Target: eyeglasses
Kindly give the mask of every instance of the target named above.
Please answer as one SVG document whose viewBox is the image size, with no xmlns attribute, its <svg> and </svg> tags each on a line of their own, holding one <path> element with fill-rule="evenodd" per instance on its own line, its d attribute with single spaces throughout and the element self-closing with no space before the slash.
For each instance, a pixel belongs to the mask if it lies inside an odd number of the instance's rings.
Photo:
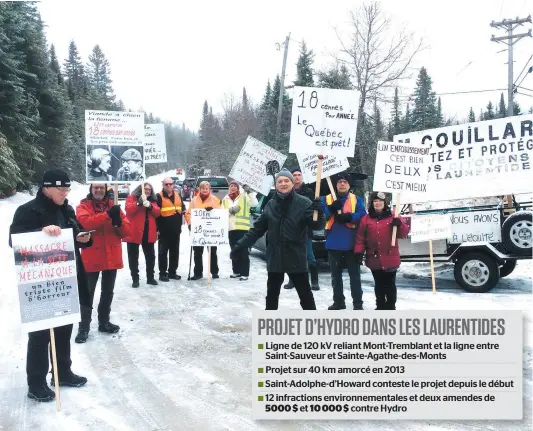
<svg viewBox="0 0 533 431">
<path fill-rule="evenodd" d="M 72 190 L 70 188 L 64 187 L 54 187 L 61 193 L 68 193 Z"/>
<path fill-rule="evenodd" d="M 174 184 L 172 183 L 164 183 L 165 186 L 171 186 Z"/>
</svg>

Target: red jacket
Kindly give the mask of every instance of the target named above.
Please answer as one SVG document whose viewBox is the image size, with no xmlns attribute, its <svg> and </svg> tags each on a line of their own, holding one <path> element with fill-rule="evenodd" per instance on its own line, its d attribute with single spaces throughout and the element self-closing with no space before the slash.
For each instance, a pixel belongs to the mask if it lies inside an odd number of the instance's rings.
<svg viewBox="0 0 533 431">
<path fill-rule="evenodd" d="M 362 253 L 366 251 L 366 266 L 372 270 L 382 270 L 399 267 L 401 262 L 398 245 L 398 241 L 395 241 L 395 245 L 391 247 L 392 237 L 392 231 L 393 227 L 391 223 L 393 219 L 391 215 L 381 219 L 373 218 L 368 214 L 361 219 L 357 234 L 354 252 L 358 253 Z M 403 224 L 397 230 L 397 238 L 406 238 L 411 228 L 403 217 L 399 217 Z"/>
<path fill-rule="evenodd" d="M 143 206 L 138 204 L 138 199 L 133 195 L 129 195 L 126 200 L 125 208 L 126 210 L 126 214 L 131 224 L 131 234 L 127 237 L 123 239 L 125 242 L 138 244 L 142 243 L 144 228 L 146 217 L 148 217 L 148 243 L 155 243 L 157 240 L 157 233 L 156 218 L 160 216 L 160 209 L 155 200 L 150 201 L 152 205 L 152 209 L 148 210 Z"/>
<path fill-rule="evenodd" d="M 112 223 L 107 211 L 112 205 L 109 198 L 105 198 L 103 202 L 105 206 L 103 211 L 99 211 L 90 197 L 82 200 L 76 210 L 76 216 L 82 226 L 88 230 L 97 230 L 92 234 L 93 246 L 81 250 L 81 255 L 86 272 L 97 272 L 108 270 L 123 269 L 122 248 L 122 244 L 121 239 L 130 234 L 130 224 L 124 213 L 121 211 L 122 226 L 118 228 L 113 227 Z"/>
</svg>

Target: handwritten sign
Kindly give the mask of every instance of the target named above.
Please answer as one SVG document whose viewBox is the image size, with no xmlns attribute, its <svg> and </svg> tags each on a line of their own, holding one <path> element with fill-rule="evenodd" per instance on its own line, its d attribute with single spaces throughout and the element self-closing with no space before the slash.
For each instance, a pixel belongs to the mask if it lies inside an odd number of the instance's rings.
<svg viewBox="0 0 533 431">
<path fill-rule="evenodd" d="M 401 199 L 401 203 L 410 203 L 423 201 L 427 193 L 427 181 L 429 166 L 429 149 L 419 144 L 388 142 L 379 141 L 377 145 L 377 149 L 373 187 L 374 191 L 390 192 L 394 194 L 400 193 Z"/>
<path fill-rule="evenodd" d="M 450 218 L 448 215 L 442 214 L 426 214 L 424 215 L 413 215 L 411 219 L 411 229 L 410 234 L 412 243 L 421 242 L 426 242 L 432 240 L 448 239 L 451 235 L 452 230 Z"/>
<path fill-rule="evenodd" d="M 452 227 L 452 231 L 450 237 L 449 242 L 455 244 L 471 242 L 482 242 L 497 243 L 501 242 L 501 223 L 500 221 L 501 215 L 499 210 L 493 210 L 489 211 L 481 211 L 448 213 Z"/>
<path fill-rule="evenodd" d="M 339 157 L 353 157 L 355 152 L 355 145 L 358 117 L 360 93 L 354 90 L 344 90 L 296 86 L 293 90 L 293 100 L 289 152 L 297 154 L 332 155 Z"/>
<path fill-rule="evenodd" d="M 273 184 L 273 178 L 267 174 L 267 166 L 271 166 L 275 164 L 280 168 L 285 163 L 287 156 L 277 151 L 249 135 L 239 154 L 229 176 L 242 184 L 247 184 L 254 190 L 259 192 L 267 196 Z"/>
<path fill-rule="evenodd" d="M 214 209 L 210 211 L 200 208 L 195 208 L 191 210 L 191 246 L 216 246 L 229 244 L 228 234 L 229 216 L 227 209 Z"/>
<path fill-rule="evenodd" d="M 23 331 L 31 332 L 76 323 L 81 320 L 78 295 L 76 262 L 73 235 L 72 229 L 63 229 L 60 235 L 53 237 L 41 232 L 24 233 L 12 235 L 12 240 L 21 319 L 21 324 Z"/>
<path fill-rule="evenodd" d="M 144 149 L 144 157 L 145 163 L 163 163 L 167 162 L 167 153 L 164 124 L 145 124 Z"/>
<path fill-rule="evenodd" d="M 304 182 L 309 183 L 315 182 L 317 177 L 318 161 L 318 155 L 307 155 L 297 154 L 298 162 L 304 178 Z M 323 159 L 322 173 L 321 177 L 325 178 L 344 171 L 349 168 L 349 163 L 347 157 L 339 157 L 331 155 L 326 155 Z"/>
</svg>

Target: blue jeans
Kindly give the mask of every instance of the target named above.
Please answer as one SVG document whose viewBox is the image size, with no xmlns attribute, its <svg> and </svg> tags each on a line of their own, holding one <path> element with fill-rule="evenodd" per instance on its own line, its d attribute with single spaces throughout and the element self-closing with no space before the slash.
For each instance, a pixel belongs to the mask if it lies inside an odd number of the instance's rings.
<svg viewBox="0 0 533 431">
<path fill-rule="evenodd" d="M 355 253 L 352 251 L 348 251 L 328 250 L 328 254 L 331 272 L 331 276 L 333 291 L 333 300 L 335 304 L 345 305 L 345 297 L 343 291 L 343 282 L 342 278 L 343 264 L 343 260 L 346 262 L 350 279 L 350 289 L 354 307 L 362 309 L 363 305 L 362 297 L 363 293 L 360 275 L 360 266 L 355 259 Z"/>
<path fill-rule="evenodd" d="M 316 259 L 314 255 L 313 248 L 313 243 L 311 239 L 308 239 L 307 242 L 307 261 L 309 266 L 316 266 Z"/>
</svg>

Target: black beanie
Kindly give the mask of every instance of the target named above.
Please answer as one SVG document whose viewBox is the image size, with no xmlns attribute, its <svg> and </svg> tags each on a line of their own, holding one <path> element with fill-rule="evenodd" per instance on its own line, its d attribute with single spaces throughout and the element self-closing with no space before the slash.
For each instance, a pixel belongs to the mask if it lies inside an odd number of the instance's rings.
<svg viewBox="0 0 533 431">
<path fill-rule="evenodd" d="M 42 181 L 42 187 L 70 187 L 71 183 L 67 173 L 59 169 L 50 169 L 44 173 Z"/>
<path fill-rule="evenodd" d="M 349 174 L 342 172 L 344 173 L 339 173 L 337 176 L 336 182 L 340 181 L 341 180 L 345 180 L 351 187 L 351 178 Z"/>
<path fill-rule="evenodd" d="M 302 173 L 301 169 L 299 168 L 293 168 L 291 171 L 292 174 L 296 173 L 294 172 L 298 172 Z"/>
</svg>

